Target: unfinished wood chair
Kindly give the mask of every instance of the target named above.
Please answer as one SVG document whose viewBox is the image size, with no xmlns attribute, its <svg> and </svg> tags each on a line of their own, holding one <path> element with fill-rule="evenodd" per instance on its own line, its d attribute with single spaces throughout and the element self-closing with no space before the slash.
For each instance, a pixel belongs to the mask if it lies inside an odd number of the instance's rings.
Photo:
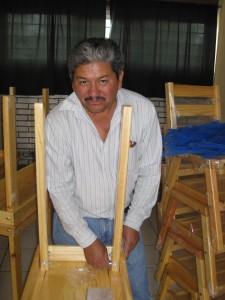
<svg viewBox="0 0 225 300">
<path fill-rule="evenodd" d="M 77 278 L 78 286 L 75 280 L 73 286 L 71 286 L 71 274 L 76 273 L 88 267 L 86 264 L 82 248 L 75 246 L 61 246 L 51 245 L 48 243 L 47 224 L 47 193 L 45 177 L 45 151 L 44 128 L 44 121 L 45 113 L 43 108 L 43 104 L 39 103 L 35 105 L 35 129 L 37 174 L 38 204 L 39 234 L 39 240 L 40 244 L 36 252 L 22 297 L 23 300 L 40 299 L 77 299 L 81 300 L 86 299 L 95 299 L 94 295 L 88 298 L 89 292 L 94 290 L 96 297 L 99 290 L 104 289 L 110 289 L 107 291 L 113 291 L 114 299 L 129 300 L 132 298 L 124 254 L 122 248 L 122 236 L 123 216 L 126 187 L 127 167 L 128 161 L 129 141 L 132 107 L 125 106 L 123 112 L 123 119 L 121 131 L 120 156 L 119 165 L 118 184 L 116 210 L 114 232 L 113 246 L 108 248 L 109 253 L 112 252 L 112 268 L 109 270 L 103 270 L 91 268 L 89 273 L 93 272 L 92 281 L 85 278 L 82 284 L 79 284 L 79 278 Z"/>
<path fill-rule="evenodd" d="M 193 125 L 202 125 L 210 122 L 214 120 L 221 120 L 220 93 L 219 85 L 205 86 L 187 85 L 175 84 L 172 82 L 167 82 L 165 85 L 166 105 L 167 121 L 164 134 L 170 129 L 175 129 L 181 127 Z M 177 176 L 184 176 L 188 174 L 198 174 L 202 172 L 201 169 L 195 168 L 195 166 L 183 158 L 181 166 L 177 172 Z M 162 189 L 167 189 L 166 185 L 169 169 L 171 159 L 167 157 L 162 165 Z M 158 212 L 159 222 L 161 225 L 163 214 L 167 205 L 163 200 L 158 205 Z"/>
<path fill-rule="evenodd" d="M 160 282 L 157 298 L 159 300 L 163 300 L 171 288 L 171 282 L 183 288 L 186 292 L 192 296 L 192 299 L 211 299 L 210 293 L 208 287 L 206 277 L 205 257 L 203 243 L 201 236 L 197 230 L 201 229 L 201 218 L 196 219 L 193 215 L 190 217 L 186 217 L 180 225 L 180 221 L 175 219 L 171 224 L 171 226 L 167 233 L 167 236 L 164 244 L 155 275 L 155 279 Z M 202 203 L 199 209 L 201 209 L 203 214 L 207 215 L 207 207 Z M 192 225 L 189 229 L 188 225 Z M 178 202 L 174 199 L 176 203 Z"/>
<path fill-rule="evenodd" d="M 215 297 L 209 296 L 206 288 L 203 289 L 203 295 L 199 290 L 199 285 L 201 288 L 201 284 L 199 279 L 198 268 L 201 266 L 197 266 L 195 257 L 191 253 L 188 254 L 178 250 L 179 251 L 175 251 L 167 264 L 164 271 L 156 299 L 159 300 L 175 300 L 182 299 L 191 300 L 195 299 L 198 300 L 200 299 L 205 300 L 209 299 L 222 300 L 224 299 L 224 295 L 219 295 Z M 205 281 L 205 277 L 203 277 L 203 284 Z M 204 266 L 202 262 L 202 270 Z M 221 261 L 218 263 L 222 263 Z"/>
<path fill-rule="evenodd" d="M 175 84 L 171 82 L 167 82 L 165 85 L 166 100 L 167 114 L 167 129 L 181 127 L 189 125 L 201 125 L 210 122 L 214 120 L 221 120 L 220 96 L 219 85 L 207 86 L 183 85 L 179 84 Z"/>
<path fill-rule="evenodd" d="M 204 259 L 204 252 L 199 248 L 192 245 L 188 244 L 188 240 L 184 241 L 180 246 L 179 234 L 169 231 L 162 254 L 160 260 L 159 267 L 158 265 L 155 279 L 161 281 L 159 287 L 157 296 L 157 300 L 164 300 L 168 292 L 171 288 L 171 284 L 182 287 L 187 293 L 191 295 L 191 298 L 196 300 L 203 299 L 205 300 L 210 299 L 209 293 L 207 288 L 205 272 Z M 184 243 L 189 251 L 185 250 Z"/>
<path fill-rule="evenodd" d="M 191 163 L 202 167 L 204 172 L 200 175 L 191 175 L 183 177 L 177 177 L 177 172 L 182 161 L 182 156 L 176 156 L 172 158 L 169 171 L 168 182 L 168 189 L 164 191 L 163 196 L 167 199 L 163 199 L 167 205 L 164 216 L 157 243 L 158 249 L 164 249 L 166 240 L 171 229 L 178 234 L 180 244 L 186 245 L 185 240 L 189 237 L 189 244 L 196 247 L 196 239 L 201 241 L 197 245 L 204 254 L 205 271 L 209 293 L 211 297 L 221 294 L 225 294 L 225 270 L 218 269 L 219 264 L 219 260 L 224 261 L 225 251 L 225 184 L 224 159 L 204 159 L 198 156 L 192 155 L 186 155 L 184 159 L 188 159 Z M 182 205 L 185 215 L 176 216 L 176 211 Z M 189 213 L 185 208 L 190 208 Z M 163 266 L 167 264 L 164 261 Z"/>
<path fill-rule="evenodd" d="M 199 234 L 191 233 L 189 229 L 179 224 L 179 222 L 175 222 L 168 233 L 159 262 L 155 276 L 156 280 L 160 281 L 160 284 L 157 297 L 158 300 L 162 300 L 167 299 L 167 294 L 171 292 L 177 296 L 169 299 L 183 299 L 183 297 L 178 297 L 176 289 L 177 286 L 181 287 L 187 294 L 191 295 L 191 299 L 224 299 L 224 290 L 212 296 L 210 288 L 207 284 L 206 276 L 205 257 L 204 248 L 202 245 L 203 241 L 197 236 Z M 224 266 L 225 262 L 225 252 L 216 257 L 217 268 L 216 273 L 219 282 L 225 281 L 223 278 L 225 274 Z M 196 224 L 192 223 L 194 228 Z"/>
<path fill-rule="evenodd" d="M 15 96 L 3 96 L 3 115 L 4 155 L 5 177 L 0 180 L 0 234 L 9 237 L 9 248 L 11 271 L 13 298 L 15 300 L 20 299 L 22 292 L 22 276 L 21 257 L 20 236 L 20 232 L 30 224 L 36 217 L 37 210 L 36 197 L 36 181 L 35 164 L 33 163 L 17 171 L 16 131 L 15 108 Z"/>
</svg>

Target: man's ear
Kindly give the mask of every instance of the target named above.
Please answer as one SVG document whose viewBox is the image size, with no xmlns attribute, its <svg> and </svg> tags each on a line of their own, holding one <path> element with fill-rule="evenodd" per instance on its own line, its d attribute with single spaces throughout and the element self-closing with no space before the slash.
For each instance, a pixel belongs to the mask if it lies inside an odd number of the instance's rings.
<svg viewBox="0 0 225 300">
<path fill-rule="evenodd" d="M 72 86 L 72 90 L 75 91 L 74 88 L 74 84 L 72 80 L 71 84 Z"/>
<path fill-rule="evenodd" d="M 122 84 L 124 73 L 124 71 L 121 71 L 120 75 L 119 73 L 118 85 L 119 83 L 118 89 L 121 89 L 122 88 Z"/>
</svg>

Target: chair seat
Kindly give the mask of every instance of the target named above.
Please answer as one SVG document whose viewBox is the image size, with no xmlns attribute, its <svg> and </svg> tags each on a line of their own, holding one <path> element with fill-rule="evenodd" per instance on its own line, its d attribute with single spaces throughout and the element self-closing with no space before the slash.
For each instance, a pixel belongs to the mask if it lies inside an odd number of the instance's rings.
<svg viewBox="0 0 225 300">
<path fill-rule="evenodd" d="M 175 186 L 180 186 L 182 185 L 188 187 L 193 190 L 197 191 L 206 198 L 207 196 L 207 192 L 205 176 L 203 175 L 194 175 L 186 178 L 180 179 L 178 183 L 175 183 Z M 217 172 L 217 183 L 219 195 L 219 201 L 225 203 L 225 174 L 220 174 L 220 172 Z M 202 200 L 202 196 L 198 196 L 201 197 Z"/>
<path fill-rule="evenodd" d="M 165 282 L 168 280 L 174 283 L 171 287 L 167 289 L 167 294 L 173 295 L 173 298 L 167 298 L 170 299 L 184 299 L 179 297 L 184 295 L 188 296 L 190 292 L 193 297 L 192 299 L 199 299 L 198 274 L 196 262 L 196 252 L 195 254 L 190 251 L 188 251 L 183 248 L 177 247 L 178 245 L 173 246 L 173 251 L 170 256 L 167 262 L 163 271 L 160 288 L 159 289 L 159 296 L 161 297 L 160 293 L 165 292 Z M 219 296 L 218 299 L 223 299 L 224 295 L 225 287 L 225 253 L 221 253 L 216 256 L 216 274 L 218 286 L 216 295 L 213 296 L 217 298 L 217 296 L 222 295 L 221 298 Z M 187 293 L 181 293 L 181 290 L 177 290 L 177 285 L 183 288 Z M 200 259 L 204 263 L 204 255 L 202 255 Z M 171 237 L 175 235 L 174 232 Z M 204 251 L 202 248 L 202 254 Z M 181 234 L 180 232 L 177 234 Z"/>
<path fill-rule="evenodd" d="M 191 212 L 185 214 L 188 216 L 184 217 L 182 215 L 182 218 L 174 219 L 172 223 L 171 224 L 170 228 L 172 228 L 174 232 L 179 232 L 183 234 L 185 234 L 187 231 L 186 235 L 190 235 L 187 237 L 192 239 L 192 241 L 199 239 L 198 240 L 198 246 L 201 247 L 202 239 L 203 235 L 202 226 L 201 216 L 197 213 Z M 224 252 L 225 250 L 225 211 L 221 211 L 220 214 L 222 226 L 222 233 L 224 248 Z M 218 237 L 214 236 L 212 239 L 216 239 Z M 186 231 L 182 231 L 181 226 Z"/>
<path fill-rule="evenodd" d="M 5 212 L 2 218 L 0 215 L 1 226 L 2 228 L 14 230 L 14 229 L 18 229 L 20 223 L 22 227 L 22 222 L 31 216 L 35 213 L 37 209 L 36 192 L 36 176 L 35 163 L 32 163 L 17 172 L 18 186 L 18 197 L 17 206 L 10 210 L 10 209 L 6 207 L 6 202 L 5 179 L 0 180 L 0 209 Z"/>
<path fill-rule="evenodd" d="M 36 197 L 36 174 L 35 163 L 33 163 L 28 166 L 18 171 L 18 201 L 19 207 L 24 205 L 24 202 L 26 202 L 26 199 L 32 199 L 35 194 Z"/>
<path fill-rule="evenodd" d="M 87 288 L 107 288 L 112 289 L 115 299 L 127 300 L 124 294 L 125 282 L 126 278 L 123 275 L 123 267 L 121 264 L 121 272 L 112 272 L 111 270 L 103 269 L 96 269 L 90 266 L 84 261 L 51 261 L 48 270 L 41 270 L 39 263 L 39 248 L 38 248 L 35 255 L 28 279 L 27 285 L 30 288 L 25 287 L 23 294 L 22 299 L 36 300 L 45 299 L 45 300 L 58 299 L 75 300 L 73 299 L 86 300 L 86 296 Z M 125 268 L 125 259 L 123 262 Z"/>
</svg>

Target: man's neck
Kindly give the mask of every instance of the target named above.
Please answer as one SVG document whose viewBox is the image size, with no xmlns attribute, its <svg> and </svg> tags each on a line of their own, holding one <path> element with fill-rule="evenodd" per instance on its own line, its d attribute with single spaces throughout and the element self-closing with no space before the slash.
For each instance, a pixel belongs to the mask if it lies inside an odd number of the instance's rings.
<svg viewBox="0 0 225 300">
<path fill-rule="evenodd" d="M 94 124 L 103 142 L 106 140 L 108 133 L 110 129 L 110 123 L 113 116 L 114 112 L 116 108 L 116 101 L 109 109 L 105 110 L 102 112 L 94 113 L 87 111 L 87 113 Z"/>
</svg>

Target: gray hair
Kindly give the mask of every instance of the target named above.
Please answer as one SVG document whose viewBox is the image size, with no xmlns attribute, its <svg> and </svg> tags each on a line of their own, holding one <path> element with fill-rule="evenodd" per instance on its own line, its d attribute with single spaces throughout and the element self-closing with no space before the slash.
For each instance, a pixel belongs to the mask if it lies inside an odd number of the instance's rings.
<svg viewBox="0 0 225 300">
<path fill-rule="evenodd" d="M 107 62 L 111 64 L 111 68 L 118 78 L 120 74 L 124 67 L 124 57 L 122 52 L 117 44 L 113 40 L 104 38 L 89 38 L 80 42 L 74 47 L 69 56 L 68 60 L 68 64 L 69 74 L 72 81 L 77 67 L 80 65 L 87 64 L 95 62 Z"/>
</svg>

